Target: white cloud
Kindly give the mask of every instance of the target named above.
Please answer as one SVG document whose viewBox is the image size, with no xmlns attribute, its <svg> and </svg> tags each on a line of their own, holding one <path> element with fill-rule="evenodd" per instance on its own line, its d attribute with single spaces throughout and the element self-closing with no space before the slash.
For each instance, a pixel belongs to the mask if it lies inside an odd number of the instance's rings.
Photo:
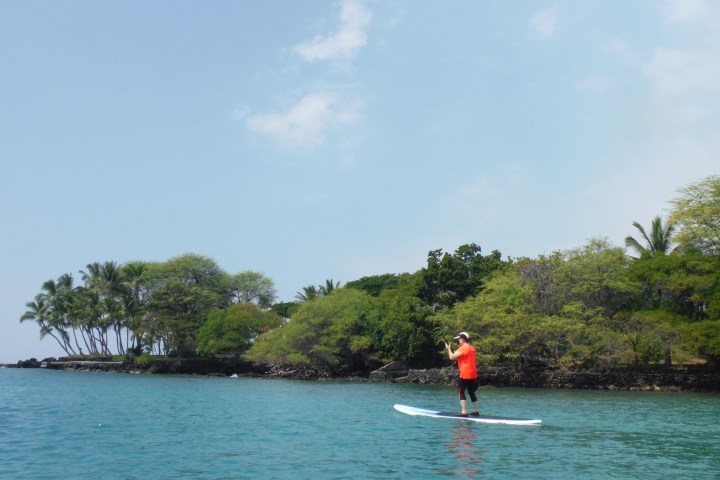
<svg viewBox="0 0 720 480">
<path fill-rule="evenodd" d="M 595 92 L 603 92 L 612 88 L 615 84 L 615 80 L 610 77 L 606 74 L 602 72 L 597 72 L 581 80 L 578 84 L 580 89 Z"/>
<path fill-rule="evenodd" d="M 320 92 L 307 95 L 285 113 L 258 114 L 247 117 L 246 126 L 252 131 L 264 134 L 274 141 L 285 147 L 293 147 L 316 146 L 324 142 L 328 131 L 356 121 L 358 107 L 357 103 L 344 103 L 338 95 L 327 92 Z"/>
<path fill-rule="evenodd" d="M 365 31 L 371 20 L 372 13 L 364 8 L 362 2 L 355 0 L 345 0 L 342 5 L 340 17 L 340 26 L 336 32 L 328 36 L 317 36 L 313 40 L 302 43 L 294 47 L 294 51 L 310 62 L 322 60 L 329 60 L 350 57 L 357 49 L 367 45 L 367 35 Z"/>
<path fill-rule="evenodd" d="M 622 54 L 630 50 L 630 46 L 628 42 L 624 39 L 620 38 L 615 38 L 602 46 L 601 49 L 604 53 L 611 54 Z"/>
<path fill-rule="evenodd" d="M 527 207 L 521 205 L 523 200 L 509 193 L 519 190 L 525 190 L 531 183 L 526 172 L 522 167 L 515 165 L 503 165 L 490 172 L 482 172 L 473 177 L 468 177 L 465 183 L 456 187 L 446 195 L 444 211 L 449 212 L 446 217 L 455 225 L 475 225 L 480 226 L 501 225 L 507 226 L 515 221 L 519 211 L 527 211 Z"/>
<path fill-rule="evenodd" d="M 709 11 L 705 0 L 667 0 L 661 9 L 661 13 L 663 18 L 666 22 L 671 24 L 686 23 L 692 22 L 696 20 L 704 18 Z"/>
<path fill-rule="evenodd" d="M 629 62 L 633 62 L 637 59 L 638 55 L 636 51 L 628 41 L 622 38 L 617 37 L 604 44 L 600 48 L 601 52 L 612 57 L 618 57 L 623 60 Z"/>
<path fill-rule="evenodd" d="M 487 176 L 480 176 L 474 180 L 474 182 L 461 186 L 456 193 L 458 200 L 462 203 L 478 203 L 489 200 L 495 200 L 501 196 L 501 191 Z"/>
<path fill-rule="evenodd" d="M 251 113 L 251 108 L 246 105 L 242 105 L 244 106 L 237 107 L 233 112 L 233 118 L 236 120 L 243 120 L 248 117 Z"/>
<path fill-rule="evenodd" d="M 651 60 L 644 66 L 643 71 L 650 81 L 651 87 L 651 118 L 656 122 L 663 122 L 668 125 L 677 124 L 691 124 L 703 119 L 720 109 L 720 51 L 703 50 L 699 51 L 657 48 Z"/>
<path fill-rule="evenodd" d="M 653 82 L 653 89 L 656 94 L 663 96 L 686 96 L 699 93 L 716 92 L 720 87 L 720 55 L 707 51 L 695 51 L 661 48 L 657 48 L 650 62 L 645 65 L 644 72 Z"/>
<path fill-rule="evenodd" d="M 542 38 L 546 38 L 551 37 L 555 33 L 557 21 L 557 14 L 554 8 L 549 8 L 547 9 L 539 10 L 531 16 L 529 23 L 532 30 Z"/>
</svg>

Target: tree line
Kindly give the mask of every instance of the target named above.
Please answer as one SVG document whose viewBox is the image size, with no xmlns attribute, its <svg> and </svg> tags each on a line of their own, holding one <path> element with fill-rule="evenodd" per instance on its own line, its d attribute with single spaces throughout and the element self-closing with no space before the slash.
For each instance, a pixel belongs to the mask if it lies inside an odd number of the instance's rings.
<svg viewBox="0 0 720 480">
<path fill-rule="evenodd" d="M 67 272 L 55 280 L 47 280 L 33 301 L 26 303 L 27 310 L 20 320 L 37 322 L 41 337 L 51 336 L 68 355 L 145 353 L 178 356 L 216 350 L 211 329 L 220 314 L 236 307 L 245 309 L 255 322 L 261 317 L 267 322 L 267 328 L 278 325 L 281 319 L 275 314 L 267 311 L 275 301 L 276 291 L 272 280 L 257 272 L 247 271 L 232 275 L 223 271 L 214 260 L 197 254 L 188 254 L 163 262 L 132 262 L 121 265 L 115 262 L 93 263 L 79 272 L 81 283 L 76 284 L 75 277 Z M 258 332 L 266 327 L 260 325 Z"/>
<path fill-rule="evenodd" d="M 42 336 L 52 336 L 68 354 L 102 353 L 175 355 L 220 354 L 244 355 L 247 359 L 313 365 L 338 373 L 365 370 L 391 360 L 403 360 L 411 365 L 428 367 L 443 364 L 442 340 L 461 330 L 469 331 L 484 364 L 531 363 L 582 369 L 595 366 L 687 363 L 700 357 L 716 368 L 720 359 L 720 177 L 714 176 L 680 190 L 667 219 L 653 218 L 647 230 L 637 221 L 623 248 L 600 238 L 574 249 L 533 258 L 504 258 L 497 250 L 484 255 L 479 244 L 460 245 L 454 252 L 429 251 L 426 266 L 414 273 L 375 275 L 341 284 L 329 279 L 323 285 L 303 287 L 292 302 L 277 302 L 273 281 L 254 271 L 228 275 L 211 259 L 190 253 L 161 263 L 93 263 L 80 273 L 81 284 L 76 285 L 70 273 L 45 283 L 21 320 L 36 321 Z"/>
</svg>

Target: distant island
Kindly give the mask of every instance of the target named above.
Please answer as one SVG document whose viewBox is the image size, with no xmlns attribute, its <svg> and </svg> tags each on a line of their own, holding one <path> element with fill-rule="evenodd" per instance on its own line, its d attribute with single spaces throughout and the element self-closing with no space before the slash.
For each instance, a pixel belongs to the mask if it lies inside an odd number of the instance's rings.
<svg viewBox="0 0 720 480">
<path fill-rule="evenodd" d="M 504 258 L 497 249 L 485 255 L 477 243 L 462 244 L 452 253 L 439 249 L 428 251 L 426 266 L 413 273 L 369 275 L 343 284 L 331 279 L 302 287 L 293 301 L 278 302 L 273 280 L 254 270 L 228 274 L 211 258 L 191 253 L 162 262 L 93 262 L 74 275 L 67 272 L 45 282 L 19 321 L 36 322 L 41 336 L 58 343 L 72 363 L 108 356 L 125 371 L 176 370 L 180 373 L 213 373 L 273 375 L 292 370 L 318 378 L 372 378 L 372 372 L 399 361 L 409 372 L 391 379 L 416 379 L 411 372 L 448 368 L 442 344 L 460 331 L 469 332 L 489 384 L 542 386 L 577 385 L 630 388 L 631 382 L 621 381 L 617 375 L 717 375 L 720 365 L 720 177 L 714 176 L 680 190 L 668 218 L 654 217 L 647 228 L 636 221 L 622 248 L 600 237 L 583 246 L 534 258 Z M 241 370 L 240 365 L 263 365 L 268 371 Z M 663 386 L 683 382 L 662 380 Z"/>
</svg>

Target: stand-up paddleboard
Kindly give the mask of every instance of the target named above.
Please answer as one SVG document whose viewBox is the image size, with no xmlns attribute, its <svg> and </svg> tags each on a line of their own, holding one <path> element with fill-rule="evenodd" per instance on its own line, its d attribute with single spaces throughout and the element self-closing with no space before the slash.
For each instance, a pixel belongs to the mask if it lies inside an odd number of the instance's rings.
<svg viewBox="0 0 720 480">
<path fill-rule="evenodd" d="M 455 413 L 434 411 L 405 405 L 395 404 L 394 406 L 395 410 L 409 415 L 418 416 L 422 416 L 438 418 L 446 418 L 490 424 L 526 425 L 540 425 L 542 422 L 538 419 L 527 419 L 504 417 L 482 415 L 478 416 L 469 415 L 468 417 L 460 417 Z"/>
</svg>

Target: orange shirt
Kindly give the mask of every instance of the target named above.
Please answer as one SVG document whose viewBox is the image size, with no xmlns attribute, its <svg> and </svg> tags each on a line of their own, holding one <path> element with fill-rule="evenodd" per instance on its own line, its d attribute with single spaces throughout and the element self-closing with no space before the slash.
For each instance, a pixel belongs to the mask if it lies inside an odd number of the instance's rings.
<svg viewBox="0 0 720 480">
<path fill-rule="evenodd" d="M 471 380 L 477 378 L 476 354 L 476 350 L 474 346 L 468 343 L 464 343 L 455 351 L 461 353 L 457 360 L 461 379 Z"/>
</svg>

